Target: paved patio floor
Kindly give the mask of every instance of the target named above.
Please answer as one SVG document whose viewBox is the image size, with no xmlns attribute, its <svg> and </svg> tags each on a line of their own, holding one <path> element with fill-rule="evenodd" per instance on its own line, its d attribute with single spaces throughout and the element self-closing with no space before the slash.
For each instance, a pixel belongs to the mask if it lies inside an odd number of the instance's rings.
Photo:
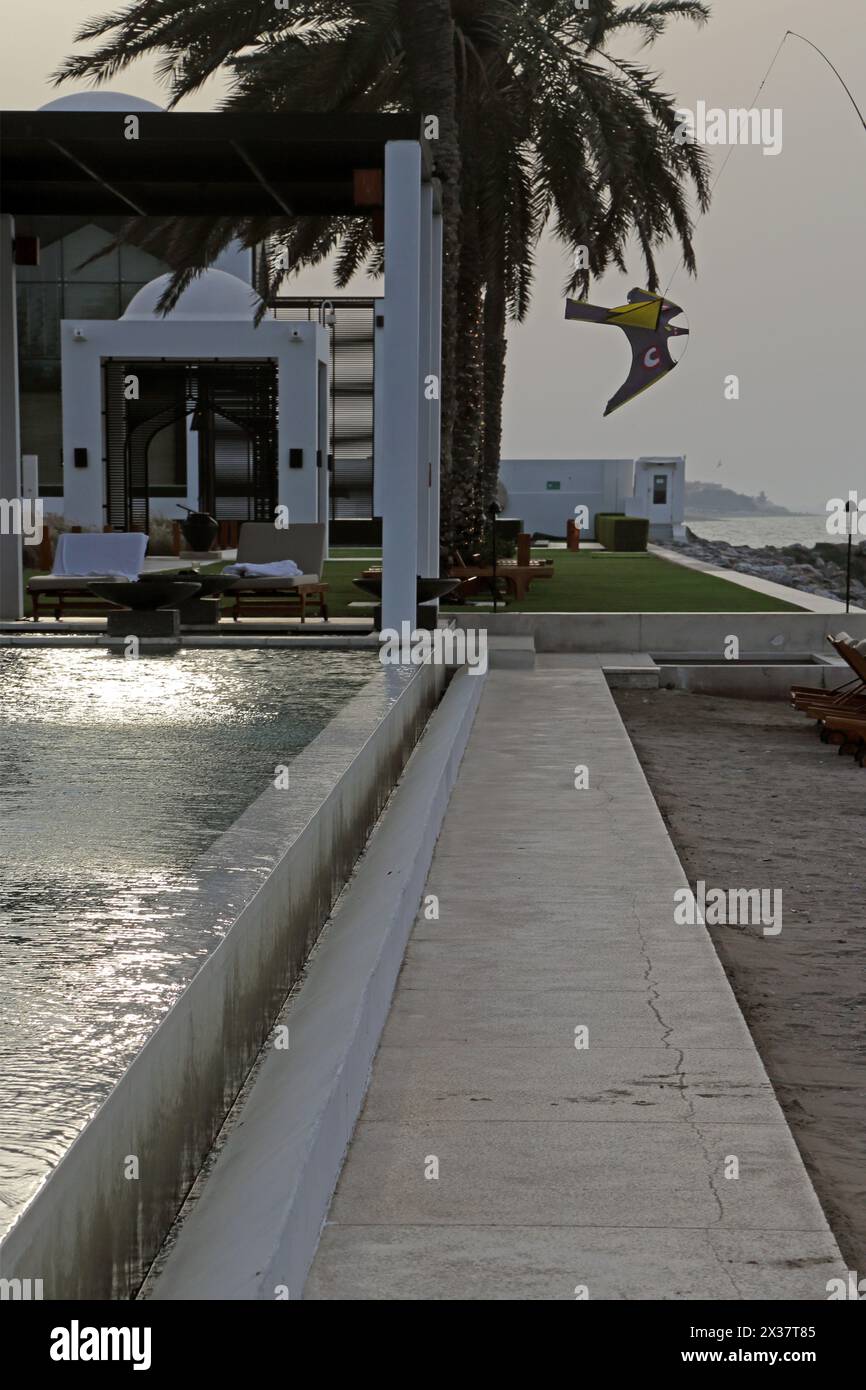
<svg viewBox="0 0 866 1390">
<path fill-rule="evenodd" d="M 308 1299 L 826 1299 L 826 1281 L 845 1271 L 839 1253 L 705 927 L 674 924 L 674 892 L 687 882 L 600 670 L 543 668 L 533 671 L 491 671 L 443 829 L 368 1091 L 304 1296 Z M 576 767 L 586 767 L 589 787 L 575 788 Z"/>
</svg>

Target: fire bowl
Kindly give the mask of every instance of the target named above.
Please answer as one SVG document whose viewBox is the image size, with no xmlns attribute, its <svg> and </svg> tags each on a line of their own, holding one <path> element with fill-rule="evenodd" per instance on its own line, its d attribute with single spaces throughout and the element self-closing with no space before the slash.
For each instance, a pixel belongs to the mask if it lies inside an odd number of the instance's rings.
<svg viewBox="0 0 866 1390">
<path fill-rule="evenodd" d="M 157 579 L 149 578 L 145 581 L 132 581 L 102 582 L 89 585 L 90 591 L 98 597 L 119 607 L 139 612 L 152 612 L 164 608 L 174 608 L 198 592 L 201 586 L 198 582 L 181 582 L 168 578 Z"/>
<path fill-rule="evenodd" d="M 459 579 L 422 577 L 418 576 L 416 602 L 421 603 L 442 597 L 457 588 L 461 582 Z M 382 586 L 382 576 L 371 576 L 366 578 L 357 578 L 353 580 L 355 586 L 377 598 L 381 598 Z"/>
</svg>

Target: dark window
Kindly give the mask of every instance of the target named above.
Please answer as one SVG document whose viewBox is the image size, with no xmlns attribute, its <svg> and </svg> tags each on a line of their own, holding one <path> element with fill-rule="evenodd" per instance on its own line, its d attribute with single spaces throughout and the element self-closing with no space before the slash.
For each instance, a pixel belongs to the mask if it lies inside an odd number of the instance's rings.
<svg viewBox="0 0 866 1390">
<path fill-rule="evenodd" d="M 653 504 L 666 504 L 668 499 L 668 474 L 656 474 L 653 479 Z"/>
</svg>

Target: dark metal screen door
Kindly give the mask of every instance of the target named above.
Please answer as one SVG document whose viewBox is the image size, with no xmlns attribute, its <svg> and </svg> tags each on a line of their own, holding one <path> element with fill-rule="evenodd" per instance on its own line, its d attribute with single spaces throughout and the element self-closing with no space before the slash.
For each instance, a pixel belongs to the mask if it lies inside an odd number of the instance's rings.
<svg viewBox="0 0 866 1390">
<path fill-rule="evenodd" d="M 116 529 L 148 531 L 150 518 L 150 497 L 155 490 L 149 477 L 149 452 L 152 441 L 168 424 L 190 415 L 199 440 L 199 506 L 221 520 L 265 520 L 273 518 L 277 501 L 277 372 L 275 363 L 105 362 L 104 395 L 108 524 Z"/>
<path fill-rule="evenodd" d="M 250 364 L 202 364 L 198 370 L 198 402 L 193 424 L 199 428 L 199 506 L 219 520 L 273 520 L 277 503 L 277 374 L 274 362 Z"/>
</svg>

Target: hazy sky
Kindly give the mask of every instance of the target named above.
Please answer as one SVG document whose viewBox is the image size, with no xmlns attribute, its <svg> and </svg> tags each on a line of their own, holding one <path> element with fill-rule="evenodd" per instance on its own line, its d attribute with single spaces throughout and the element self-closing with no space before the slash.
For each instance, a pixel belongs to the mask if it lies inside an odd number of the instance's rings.
<svg viewBox="0 0 866 1390">
<path fill-rule="evenodd" d="M 511 329 L 503 454 L 507 457 L 615 457 L 686 452 L 689 476 L 767 494 L 789 506 L 823 511 L 827 499 L 854 488 L 866 495 L 866 134 L 841 87 L 818 55 L 797 40 L 789 39 L 757 104 L 783 111 L 783 150 L 774 158 L 749 145 L 735 149 L 697 234 L 698 279 L 676 274 L 669 294 L 685 307 L 691 332 L 687 354 L 673 376 L 605 420 L 603 406 L 624 378 L 630 356 L 622 333 L 564 321 L 562 287 L 569 267 L 556 243 L 545 241 L 539 249 L 534 304 L 526 323 Z M 797 29 L 825 49 L 864 108 L 866 104 L 866 11 L 863 0 L 712 0 L 713 19 L 703 30 L 681 21 L 645 56 L 682 106 L 746 107 L 786 28 Z M 102 0 L 29 0 L 6 17 L 7 44 L 0 58 L 2 105 L 8 109 L 36 108 L 60 93 L 47 85 L 48 73 L 71 49 L 74 30 L 86 18 L 118 7 Z M 612 275 L 594 285 L 591 300 L 605 304 L 622 303 L 629 288 L 641 283 L 640 260 L 635 256 L 628 276 Z M 111 89 L 161 101 L 150 65 L 142 63 L 110 84 Z M 331 288 L 323 270 L 297 281 L 299 293 Z M 724 400 L 724 381 L 730 373 L 740 376 L 740 400 Z M 205 110 L 215 102 L 214 85 L 184 108 Z M 679 259 L 673 249 L 662 258 L 665 286 Z M 714 150 L 718 168 L 727 150 Z"/>
</svg>

